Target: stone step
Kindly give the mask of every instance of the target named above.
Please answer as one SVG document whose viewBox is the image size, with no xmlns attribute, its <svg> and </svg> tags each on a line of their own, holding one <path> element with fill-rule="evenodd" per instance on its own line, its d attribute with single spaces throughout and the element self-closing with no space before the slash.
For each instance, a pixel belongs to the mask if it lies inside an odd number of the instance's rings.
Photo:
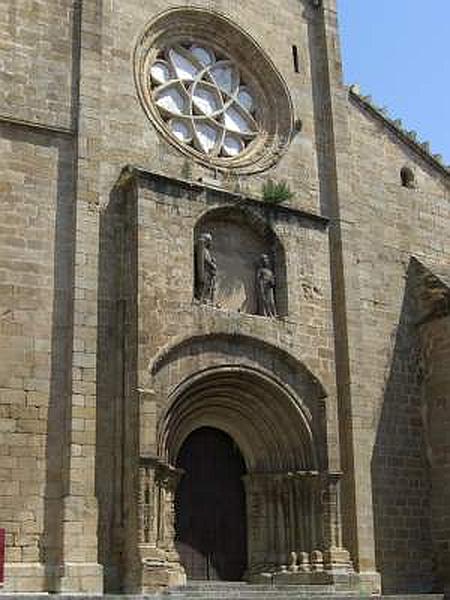
<svg viewBox="0 0 450 600">
<path fill-rule="evenodd" d="M 291 600 L 298 599 L 331 600 L 335 598 L 342 600 L 353 600 L 357 597 L 361 596 L 340 594 L 338 595 L 334 594 L 306 593 L 304 591 L 271 589 L 273 590 L 260 590 L 256 591 L 240 590 L 235 590 L 227 592 L 223 591 L 208 591 L 208 590 L 191 592 L 187 591 L 183 592 L 173 592 L 156 595 L 154 600 L 253 600 Z"/>
<path fill-rule="evenodd" d="M 264 597 L 271 598 L 281 598 L 281 596 L 288 598 L 295 598 L 300 596 L 304 597 L 306 596 L 315 598 L 317 600 L 323 597 L 329 597 L 333 592 L 326 593 L 317 591 L 310 591 L 295 589 L 290 589 L 274 587 L 269 589 L 245 589 L 213 590 L 209 589 L 201 590 L 197 590 L 171 591 L 164 594 L 165 598 L 204 598 L 207 596 L 211 598 L 260 598 Z M 354 598 L 356 595 L 350 595 Z"/>
<path fill-rule="evenodd" d="M 354 600 L 356 597 L 363 598 L 362 596 L 336 595 L 329 594 L 329 595 L 297 593 L 290 591 L 279 591 L 274 590 L 266 592 L 260 591 L 258 592 L 236 591 L 229 593 L 218 592 L 188 593 L 175 593 L 157 595 L 153 598 L 156 600 L 246 600 L 294 600 L 298 599 L 302 600 L 306 599 L 321 600 L 333 600 L 338 597 L 341 600 Z"/>
<path fill-rule="evenodd" d="M 137 595 L 125 594 L 121 595 L 107 594 L 102 595 L 94 594 L 64 594 L 53 595 L 58 600 L 220 600 L 224 599 L 231 600 L 331 600 L 375 600 L 444 600 L 444 594 L 407 594 L 384 596 L 370 596 L 357 593 L 313 591 L 302 586 L 276 586 L 236 584 L 227 583 L 223 584 L 206 583 L 190 585 L 183 588 L 174 588 L 167 591 L 154 594 Z M 0 600 L 49 600 L 52 595 L 41 593 L 4 593 L 0 592 Z"/>
<path fill-rule="evenodd" d="M 182 599 L 186 598 L 193 599 L 213 599 L 232 598 L 246 599 L 285 598 L 296 598 L 308 596 L 318 600 L 324 597 L 328 598 L 332 595 L 335 595 L 332 586 L 322 585 L 323 586 L 304 585 L 300 586 L 292 585 L 280 585 L 248 584 L 240 582 L 189 582 L 186 587 L 173 588 L 160 595 L 165 598 Z M 357 594 L 345 594 L 349 597 L 355 598 Z"/>
<path fill-rule="evenodd" d="M 190 582 L 186 587 L 174 588 L 152 596 L 147 596 L 148 600 L 284 600 L 356 600 L 375 600 L 385 600 L 434 600 L 443 600 L 443 594 L 404 595 L 385 597 L 376 597 L 362 594 L 358 592 L 342 592 L 334 590 L 331 586 L 319 585 L 314 586 L 280 585 L 257 585 L 229 582 Z"/>
</svg>

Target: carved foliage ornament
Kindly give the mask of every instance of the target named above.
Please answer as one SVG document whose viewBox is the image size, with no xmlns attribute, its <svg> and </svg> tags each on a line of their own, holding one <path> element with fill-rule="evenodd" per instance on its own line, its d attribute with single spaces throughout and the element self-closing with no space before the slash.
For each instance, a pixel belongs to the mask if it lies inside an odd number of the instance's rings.
<svg viewBox="0 0 450 600">
<path fill-rule="evenodd" d="M 216 168 L 234 168 L 241 172 L 256 172 L 267 168 L 276 161 L 291 139 L 293 124 L 291 100 L 286 85 L 271 61 L 253 39 L 222 15 L 196 8 L 179 8 L 165 12 L 148 25 L 136 48 L 135 57 L 135 79 L 140 100 L 145 111 L 161 135 L 185 154 L 209 166 Z"/>
</svg>

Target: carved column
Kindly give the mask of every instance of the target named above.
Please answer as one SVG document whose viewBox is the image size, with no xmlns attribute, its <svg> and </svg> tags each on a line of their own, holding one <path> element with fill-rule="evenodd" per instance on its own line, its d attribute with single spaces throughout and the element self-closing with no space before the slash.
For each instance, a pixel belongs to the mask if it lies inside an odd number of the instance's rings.
<svg viewBox="0 0 450 600">
<path fill-rule="evenodd" d="M 283 493 L 284 481 L 283 475 L 275 475 L 273 479 L 273 494 L 276 512 L 275 533 L 276 531 L 276 564 L 279 568 L 286 563 L 288 551 L 286 547 L 285 512 L 285 508 L 284 503 L 285 497 Z"/>
<path fill-rule="evenodd" d="M 246 493 L 247 519 L 247 525 L 248 537 L 247 541 L 248 549 L 248 574 L 265 572 L 269 567 L 268 560 L 268 548 L 270 548 L 270 533 L 269 531 L 270 523 L 265 480 L 259 476 L 254 474 L 250 474 L 243 477 Z"/>
<path fill-rule="evenodd" d="M 139 541 L 140 545 L 148 545 L 151 547 L 156 547 L 156 543 L 155 510 L 155 499 L 154 495 L 155 483 L 154 470 L 153 465 L 149 465 L 145 459 L 141 461 L 139 472 Z"/>
<path fill-rule="evenodd" d="M 318 472 L 300 471 L 299 472 L 268 474 L 250 474 L 245 477 L 247 500 L 249 539 L 249 576 L 285 572 L 292 553 L 309 553 L 322 547 L 322 537 L 319 531 L 320 507 L 318 500 L 320 489 Z"/>
<path fill-rule="evenodd" d="M 141 457 L 140 461 L 139 524 L 139 547 L 142 566 L 141 583 L 142 593 L 165 587 L 184 584 L 186 580 L 184 570 L 179 561 L 179 557 L 175 547 L 175 511 L 174 502 L 176 488 L 183 472 L 162 461 L 156 457 Z"/>
<path fill-rule="evenodd" d="M 159 548 L 163 549 L 170 554 L 170 558 L 174 558 L 178 561 L 178 555 L 176 552 L 174 543 L 175 539 L 175 508 L 174 504 L 175 498 L 175 492 L 179 482 L 184 472 L 180 469 L 177 469 L 167 464 L 161 463 L 157 463 L 155 471 L 155 481 L 159 499 L 158 508 L 158 531 L 157 544 Z"/>
<path fill-rule="evenodd" d="M 320 487 L 318 473 L 316 472 L 298 472 L 291 475 L 293 493 L 296 510 L 295 517 L 296 517 L 295 528 L 296 532 L 295 541 L 295 547 L 291 551 L 308 553 L 322 547 L 322 535 L 320 530 L 321 520 L 321 507 L 318 499 Z"/>
<path fill-rule="evenodd" d="M 272 569 L 276 567 L 277 563 L 277 542 L 276 519 L 277 512 L 276 499 L 273 488 L 274 484 L 271 477 L 265 476 L 264 479 L 264 487 L 265 501 L 267 505 L 267 539 L 268 545 L 266 549 L 266 563 Z"/>
<path fill-rule="evenodd" d="M 323 518 L 324 548 L 324 557 L 325 569 L 333 573 L 348 573 L 353 572 L 353 568 L 349 553 L 342 545 L 342 528 L 340 498 L 340 484 L 342 476 L 342 472 L 331 472 L 323 475 L 322 482 Z"/>
</svg>

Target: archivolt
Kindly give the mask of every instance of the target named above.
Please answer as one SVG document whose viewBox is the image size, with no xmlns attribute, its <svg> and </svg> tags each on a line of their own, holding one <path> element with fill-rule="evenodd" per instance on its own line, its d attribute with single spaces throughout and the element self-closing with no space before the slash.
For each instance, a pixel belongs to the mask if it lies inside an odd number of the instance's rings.
<svg viewBox="0 0 450 600">
<path fill-rule="evenodd" d="M 234 362 L 237 358 L 241 362 L 243 356 L 248 356 L 254 359 L 255 351 L 271 363 L 271 368 L 280 369 L 295 375 L 301 388 L 299 393 L 302 398 L 308 398 L 314 401 L 326 398 L 328 394 L 321 383 L 305 365 L 283 349 L 259 337 L 247 335 L 242 333 L 236 334 L 221 332 L 210 332 L 212 333 L 191 336 L 186 338 L 183 334 L 169 345 L 161 350 L 153 359 L 149 366 L 149 374 L 152 378 L 156 377 L 161 370 L 168 367 L 172 362 L 185 358 L 205 354 L 213 354 L 218 353 L 227 355 Z M 149 380 L 148 385 L 152 385 Z"/>
<path fill-rule="evenodd" d="M 318 470 L 310 415 L 303 409 L 301 402 L 274 379 L 256 370 L 240 366 L 224 366 L 209 369 L 184 381 L 172 394 L 159 431 L 159 452 L 173 465 L 183 442 L 192 431 L 202 426 L 211 426 L 223 430 L 231 436 L 240 448 L 250 472 L 276 472 Z"/>
</svg>

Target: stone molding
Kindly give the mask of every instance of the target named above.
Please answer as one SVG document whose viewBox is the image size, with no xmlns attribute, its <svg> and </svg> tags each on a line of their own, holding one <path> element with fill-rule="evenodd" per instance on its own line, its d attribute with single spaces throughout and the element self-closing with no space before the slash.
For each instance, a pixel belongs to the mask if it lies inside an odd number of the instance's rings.
<svg viewBox="0 0 450 600">
<path fill-rule="evenodd" d="M 330 218 L 326 215 L 322 215 L 318 213 L 300 209 L 285 205 L 277 205 L 264 203 L 262 198 L 245 193 L 235 192 L 229 189 L 219 180 L 205 182 L 201 180 L 194 181 L 178 177 L 168 176 L 160 172 L 152 171 L 136 165 L 126 165 L 122 170 L 116 184 L 116 189 L 125 189 L 136 184 L 137 181 L 159 184 L 174 185 L 194 195 L 207 194 L 211 192 L 221 195 L 224 199 L 237 206 L 264 209 L 271 218 L 282 221 L 292 218 L 307 222 L 323 230 L 327 229 L 330 223 Z"/>
</svg>

